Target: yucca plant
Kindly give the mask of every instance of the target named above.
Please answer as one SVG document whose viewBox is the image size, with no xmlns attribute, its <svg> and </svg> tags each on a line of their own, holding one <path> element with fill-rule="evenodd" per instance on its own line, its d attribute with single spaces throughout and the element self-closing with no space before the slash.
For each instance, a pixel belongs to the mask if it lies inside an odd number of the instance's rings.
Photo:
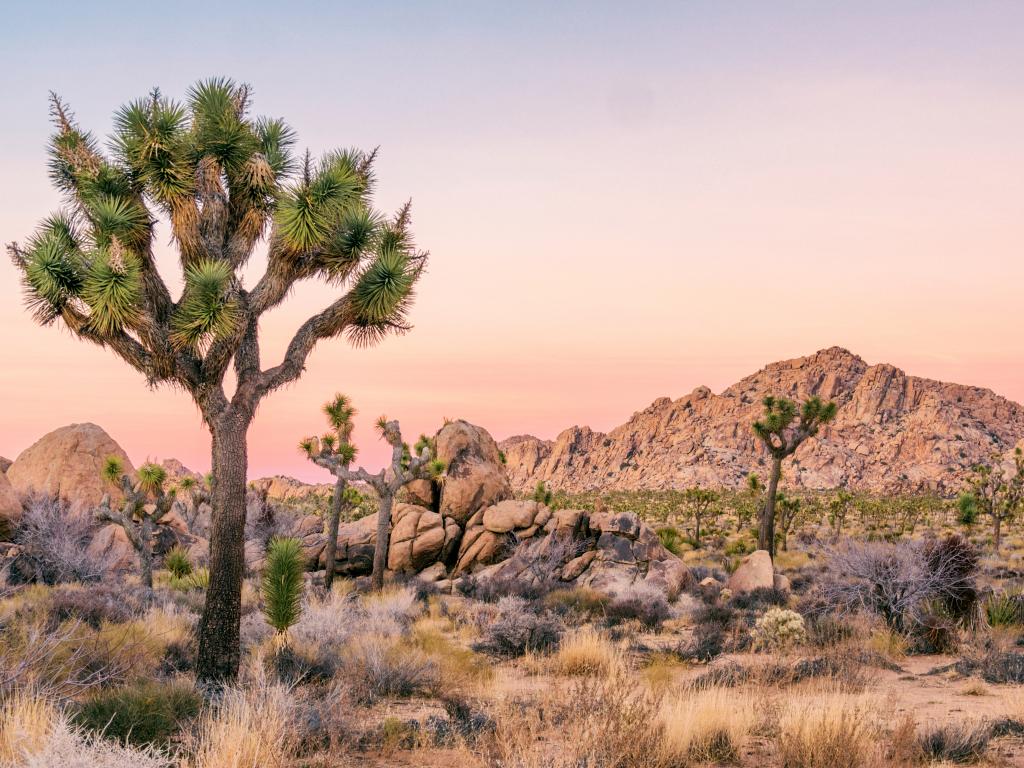
<svg viewBox="0 0 1024 768">
<path fill-rule="evenodd" d="M 94 518 L 99 522 L 114 523 L 122 528 L 139 559 L 141 584 L 145 587 L 153 588 L 153 540 L 157 527 L 171 510 L 174 499 L 174 490 L 164 490 L 168 475 L 164 467 L 148 462 L 137 470 L 137 479 L 133 480 L 123 469 L 123 464 L 117 456 L 106 458 L 102 471 L 103 477 L 120 491 L 123 500 L 117 509 L 113 508 L 110 494 L 105 494 L 99 506 L 94 512 Z"/>
<path fill-rule="evenodd" d="M 289 628 L 297 622 L 301 613 L 301 604 L 304 567 L 300 542 L 296 539 L 275 537 L 268 545 L 262 584 L 263 612 L 269 624 L 283 637 Z"/>
<path fill-rule="evenodd" d="M 184 548 L 179 545 L 175 545 L 164 555 L 164 566 L 170 573 L 173 578 L 181 579 L 192 573 L 193 568 L 187 552 Z"/>
<path fill-rule="evenodd" d="M 392 511 L 395 497 L 402 488 L 417 479 L 428 479 L 439 483 L 446 469 L 445 463 L 435 457 L 434 440 L 422 435 L 415 445 L 419 452 L 414 456 L 402 438 L 399 422 L 382 415 L 375 424 L 379 434 L 392 448 L 391 463 L 376 473 L 371 473 L 361 467 L 352 471 L 349 466 L 357 451 L 349 440 L 351 427 L 342 442 L 325 441 L 325 437 L 318 438 L 307 437 L 300 442 L 300 447 L 311 461 L 331 471 L 341 484 L 362 481 L 374 488 L 380 499 L 371 583 L 374 589 L 382 590 L 390 542 Z M 333 565 L 333 555 L 324 578 L 330 578 Z M 336 538 L 337 528 L 328 539 L 328 547 Z M 349 418 L 354 412 L 345 400 Z M 332 419 L 329 404 L 324 409 Z M 335 403 L 343 396 L 336 396 Z"/>
<path fill-rule="evenodd" d="M 262 399 L 300 376 L 310 353 L 320 340 L 344 336 L 357 347 L 375 343 L 391 332 L 406 332 L 414 288 L 427 260 L 411 241 L 409 204 L 390 217 L 372 207 L 374 151 L 338 150 L 318 158 L 292 155 L 296 137 L 284 120 L 251 116 L 251 88 L 224 78 L 212 78 L 195 84 L 180 103 L 155 90 L 116 111 L 113 135 L 104 143 L 79 126 L 62 99 L 51 97 L 55 133 L 50 144 L 50 178 L 65 196 L 66 208 L 45 219 L 24 245 L 12 243 L 7 248 L 23 279 L 27 306 L 40 324 L 59 322 L 79 338 L 109 349 L 144 375 L 151 386 L 166 384 L 191 394 L 212 437 L 212 452 L 210 585 L 198 630 L 197 677 L 203 684 L 233 678 L 238 670 L 247 460 L 247 432 Z M 263 369 L 260 357 L 260 318 L 285 300 L 299 281 L 319 280 L 337 288 L 336 299 L 300 325 L 279 362 Z M 170 239 L 178 253 L 184 292 L 175 301 L 156 265 L 157 221 L 168 220 Z M 267 267 L 254 281 L 243 283 L 242 274 L 260 243 L 266 245 Z M 233 381 L 229 394 L 223 383 L 230 368 Z"/>
<path fill-rule="evenodd" d="M 837 407 L 834 402 L 825 403 L 817 396 L 810 397 L 799 407 L 794 401 L 781 397 L 766 396 L 763 401 L 764 413 L 753 425 L 754 434 L 763 444 L 771 456 L 772 464 L 765 504 L 761 512 L 758 542 L 759 549 L 767 550 L 773 559 L 775 555 L 775 509 L 783 460 L 792 455 L 805 440 L 816 435 L 822 426 L 827 424 L 835 418 Z"/>
</svg>

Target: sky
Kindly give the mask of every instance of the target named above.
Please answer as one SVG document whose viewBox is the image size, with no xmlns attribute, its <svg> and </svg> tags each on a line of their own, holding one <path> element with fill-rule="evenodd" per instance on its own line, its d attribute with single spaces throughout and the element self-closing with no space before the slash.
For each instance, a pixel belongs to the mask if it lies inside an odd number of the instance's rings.
<svg viewBox="0 0 1024 768">
<path fill-rule="evenodd" d="M 436 430 L 444 418 L 466 418 L 501 438 L 525 432 L 549 438 L 573 423 L 608 430 L 660 396 L 679 397 L 704 384 L 717 391 L 770 362 L 840 344 L 873 363 L 890 362 L 913 374 L 982 386 L 1024 402 L 1024 349 L 1020 294 L 1024 271 L 1024 5 L 1016 2 L 688 2 L 218 3 L 13 2 L 4 4 L 4 44 L 0 49 L 0 179 L 0 240 L 21 242 L 60 201 L 46 174 L 47 92 L 59 91 L 85 127 L 105 135 L 117 106 L 156 87 L 179 98 L 195 80 L 222 74 L 253 85 L 255 113 L 286 118 L 314 155 L 338 146 L 379 147 L 377 204 L 391 211 L 411 197 L 416 241 L 432 255 L 412 316 L 414 331 L 369 350 L 353 350 L 342 339 L 320 343 L 301 380 L 265 400 L 250 431 L 250 477 L 277 474 L 326 481 L 295 449 L 300 437 L 324 429 L 320 405 L 338 390 L 354 398 L 362 462 L 375 469 L 387 454 L 370 427 L 381 413 L 400 420 L 407 437 Z M 197 470 L 209 469 L 209 440 L 194 404 L 181 392 L 148 389 L 142 377 L 105 350 L 76 341 L 58 327 L 36 328 L 23 308 L 18 274 L 5 259 L 0 265 L 0 326 L 5 332 L 0 378 L 0 454 L 12 458 L 46 432 L 69 422 L 101 424 L 136 461 L 175 457 Z M 332 288 L 305 284 L 262 323 L 264 365 L 275 365 L 297 325 L 332 299 Z M 157 231 L 159 263 L 172 286 L 180 283 L 165 226 Z"/>
</svg>

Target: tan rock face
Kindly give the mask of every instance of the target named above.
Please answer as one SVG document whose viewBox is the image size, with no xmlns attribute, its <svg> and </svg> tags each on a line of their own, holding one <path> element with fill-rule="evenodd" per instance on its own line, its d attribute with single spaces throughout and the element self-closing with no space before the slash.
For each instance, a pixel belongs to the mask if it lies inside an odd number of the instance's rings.
<svg viewBox="0 0 1024 768">
<path fill-rule="evenodd" d="M 0 540 L 6 540 L 10 538 L 13 526 L 20 520 L 22 513 L 22 506 L 18 495 L 4 473 L 0 472 Z"/>
<path fill-rule="evenodd" d="M 440 512 L 445 518 L 450 518 L 463 525 L 474 513 L 512 496 L 512 491 L 495 441 L 485 430 L 460 420 L 445 425 L 436 436 L 437 456 L 447 464 L 446 478 L 441 490 Z"/>
<path fill-rule="evenodd" d="M 126 471 L 134 474 L 134 468 L 124 450 L 101 428 L 94 424 L 84 423 L 62 427 L 46 435 L 20 454 L 5 474 L 16 492 L 23 496 L 35 492 L 66 498 L 73 506 L 86 508 L 98 505 L 104 494 L 110 492 L 113 499 L 120 495 L 101 475 L 106 458 L 113 456 L 120 458 Z"/>
<path fill-rule="evenodd" d="M 735 593 L 743 592 L 761 588 L 772 589 L 775 585 L 775 575 L 771 558 L 767 550 L 758 550 L 743 558 L 740 564 L 730 577 L 726 586 Z"/>
<path fill-rule="evenodd" d="M 971 465 L 988 459 L 993 450 L 1004 454 L 1024 438 L 1024 407 L 984 389 L 909 376 L 888 364 L 871 366 L 848 351 L 834 347 L 803 358 L 774 363 L 716 395 L 703 386 L 677 401 L 661 398 L 606 435 L 583 427 L 571 427 L 551 442 L 521 435 L 501 442 L 513 488 L 526 492 L 542 479 L 553 488 L 573 492 L 600 489 L 645 489 L 676 488 L 696 485 L 739 487 L 749 472 L 767 474 L 767 455 L 750 429 L 762 410 L 761 399 L 769 394 L 801 399 L 814 395 L 837 402 L 837 420 L 801 446 L 787 467 L 787 483 L 820 490 L 845 485 L 852 489 L 891 493 L 933 490 L 945 493 L 958 492 Z"/>
</svg>

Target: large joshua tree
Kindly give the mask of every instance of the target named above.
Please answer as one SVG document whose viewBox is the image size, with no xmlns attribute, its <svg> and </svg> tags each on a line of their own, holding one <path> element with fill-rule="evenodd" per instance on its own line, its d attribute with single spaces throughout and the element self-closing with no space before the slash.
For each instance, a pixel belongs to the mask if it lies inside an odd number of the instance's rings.
<svg viewBox="0 0 1024 768">
<path fill-rule="evenodd" d="M 753 424 L 753 431 L 767 449 L 772 459 L 772 464 L 765 504 L 762 510 L 759 531 L 759 548 L 768 551 L 773 559 L 775 554 L 775 523 L 776 501 L 783 460 L 792 455 L 805 440 L 817 434 L 821 426 L 833 420 L 837 409 L 835 402 L 824 403 L 818 396 L 809 397 L 799 408 L 796 403 L 786 398 L 769 396 L 763 399 L 764 412 L 761 418 Z"/>
<path fill-rule="evenodd" d="M 394 218 L 385 218 L 371 207 L 374 152 L 334 150 L 317 159 L 292 156 L 295 135 L 283 120 L 250 117 L 250 88 L 225 79 L 211 79 L 192 86 L 184 102 L 171 101 L 157 90 L 117 111 L 107 153 L 92 135 L 80 128 L 61 99 L 51 96 L 56 131 L 50 145 L 50 177 L 67 198 L 65 208 L 44 220 L 25 245 L 11 244 L 8 251 L 23 276 L 28 307 L 42 325 L 59 321 L 81 339 L 108 348 L 144 375 L 151 386 L 169 384 L 191 394 L 212 437 L 210 583 L 198 631 L 197 680 L 206 683 L 233 678 L 238 670 L 240 599 L 243 576 L 247 431 L 259 404 L 268 394 L 301 376 L 308 355 L 319 340 L 344 335 L 355 345 L 374 344 L 390 331 L 407 330 L 406 314 L 427 255 L 416 251 L 410 236 L 408 204 Z M 299 280 L 321 280 L 337 288 L 337 298 L 300 325 L 279 363 L 262 368 L 259 325 L 262 315 L 281 304 Z M 175 300 L 157 269 L 154 248 L 157 218 L 166 217 L 180 261 L 184 289 Z M 243 281 L 243 270 L 259 245 L 266 244 L 266 270 L 253 282 Z"/>
<path fill-rule="evenodd" d="M 391 463 L 376 473 L 371 473 L 361 467 L 353 470 L 348 467 L 355 452 L 339 449 L 339 444 L 329 435 L 324 438 L 304 438 L 299 445 L 314 463 L 329 470 L 339 480 L 347 483 L 362 481 L 374 488 L 380 499 L 371 583 L 374 589 L 382 590 L 390 540 L 392 510 L 395 496 L 405 486 L 417 479 L 437 479 L 445 471 L 445 462 L 435 458 L 434 441 L 422 435 L 414 448 L 415 456 L 402 438 L 399 422 L 381 416 L 376 425 L 381 436 L 392 448 Z"/>
</svg>

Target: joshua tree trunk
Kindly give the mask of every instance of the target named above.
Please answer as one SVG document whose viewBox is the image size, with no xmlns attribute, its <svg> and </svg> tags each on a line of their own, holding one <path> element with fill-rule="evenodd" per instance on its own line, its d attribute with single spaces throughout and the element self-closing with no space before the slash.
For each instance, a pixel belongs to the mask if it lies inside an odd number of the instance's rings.
<svg viewBox="0 0 1024 768">
<path fill-rule="evenodd" d="M 247 430 L 249 418 L 230 411 L 212 427 L 212 460 L 213 470 L 212 505 L 213 509 L 210 545 L 210 580 L 198 632 L 199 642 L 196 665 L 197 680 L 211 683 L 232 679 L 237 675 L 240 658 L 239 642 L 241 590 L 245 567 L 244 548 L 244 533 L 246 517 Z"/>
<path fill-rule="evenodd" d="M 342 509 L 344 505 L 344 495 L 348 482 L 342 477 L 337 477 L 332 499 L 331 511 L 328 523 L 327 540 L 324 554 L 325 566 L 324 584 L 328 592 L 332 587 L 335 568 L 338 534 Z"/>
<path fill-rule="evenodd" d="M 994 544 L 995 552 L 998 553 L 1001 545 L 1001 527 L 1002 517 L 997 515 L 994 518 L 994 527 L 993 531 L 994 535 Z"/>
<path fill-rule="evenodd" d="M 391 520 L 393 501 L 393 494 L 385 492 L 381 494 L 377 526 L 377 534 L 372 574 L 372 588 L 379 591 L 383 588 L 384 574 L 390 542 Z"/>
<path fill-rule="evenodd" d="M 701 520 L 700 515 L 695 515 L 695 548 L 700 550 L 701 546 Z"/>
<path fill-rule="evenodd" d="M 781 475 L 782 458 L 773 456 L 771 473 L 765 503 L 760 522 L 758 547 L 767 551 L 774 560 L 775 552 L 775 509 L 778 483 Z"/>
<path fill-rule="evenodd" d="M 154 524 L 150 516 L 144 516 L 141 521 L 140 530 L 141 547 L 137 548 L 140 562 L 140 575 L 142 586 L 151 590 L 153 586 L 153 542 Z"/>
</svg>

